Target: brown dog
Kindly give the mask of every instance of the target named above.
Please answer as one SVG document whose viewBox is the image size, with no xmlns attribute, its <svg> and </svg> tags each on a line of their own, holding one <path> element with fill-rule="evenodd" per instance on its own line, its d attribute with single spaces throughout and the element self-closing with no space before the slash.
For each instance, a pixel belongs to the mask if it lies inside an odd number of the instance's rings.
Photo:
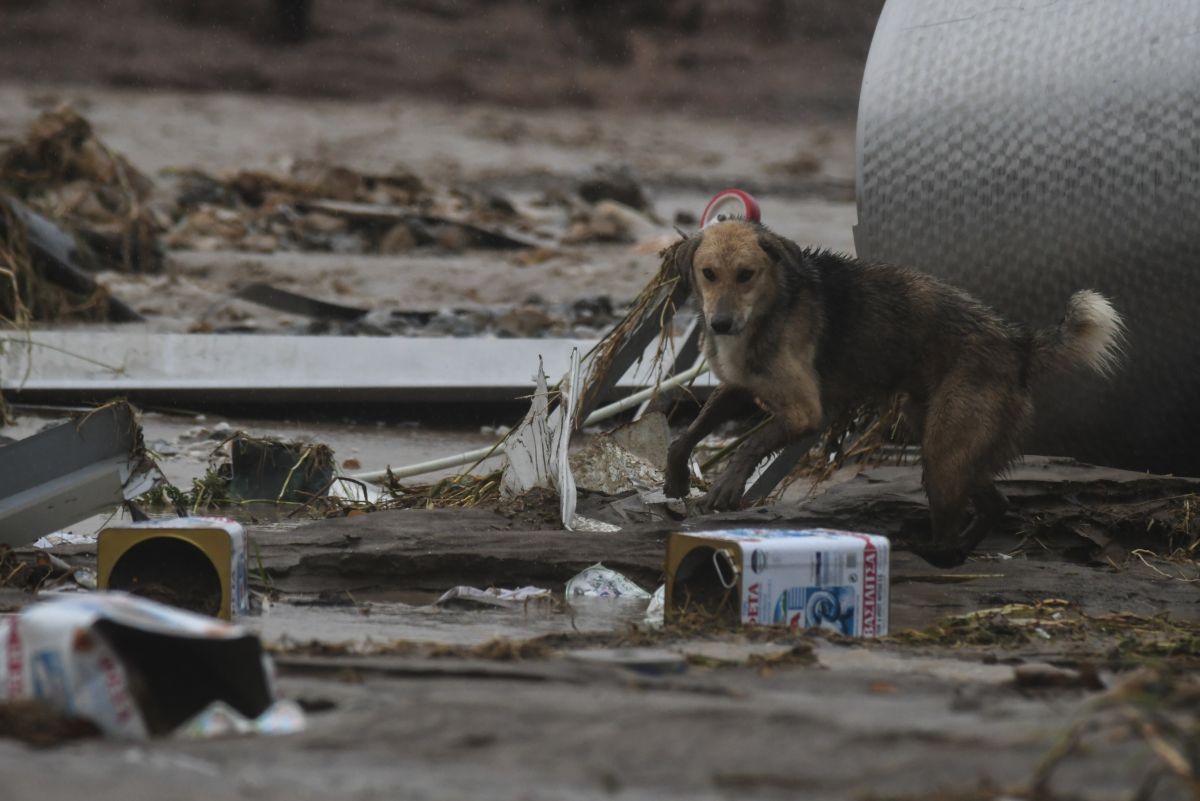
<svg viewBox="0 0 1200 801">
<path fill-rule="evenodd" d="M 1072 296 L 1060 325 L 1034 333 L 1012 324 L 965 293 L 924 274 L 897 267 L 865 263 L 830 253 L 803 249 L 754 222 L 733 220 L 712 224 L 677 247 L 677 269 L 698 298 L 705 332 L 705 355 L 720 383 L 688 431 L 670 447 L 665 490 L 672 497 L 685 497 L 689 488 L 688 462 L 695 445 L 722 422 L 749 414 L 757 404 L 773 413 L 773 418 L 737 451 L 702 503 L 705 509 L 738 508 L 749 475 L 764 457 L 819 427 L 828 415 L 904 397 L 904 415 L 922 448 L 923 480 L 931 508 L 932 542 L 918 552 L 937 565 L 960 564 L 1008 507 L 993 481 L 1018 455 L 1033 412 L 1031 385 L 1044 372 L 1079 365 L 1107 375 L 1115 368 L 1120 352 L 1124 324 L 1109 302 L 1096 292 L 1081 291 Z M 970 503 L 976 518 L 967 526 Z"/>
</svg>

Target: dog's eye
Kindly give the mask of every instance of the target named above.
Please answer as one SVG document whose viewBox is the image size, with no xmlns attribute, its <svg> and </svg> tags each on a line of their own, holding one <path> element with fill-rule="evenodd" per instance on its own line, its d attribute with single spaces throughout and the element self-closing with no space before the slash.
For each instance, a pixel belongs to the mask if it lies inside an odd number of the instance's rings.
<svg viewBox="0 0 1200 801">
<path fill-rule="evenodd" d="M 736 274 L 736 279 L 738 283 L 748 283 L 754 275 L 754 271 L 747 269 L 740 269 Z"/>
<path fill-rule="evenodd" d="M 712 282 L 716 280 L 716 275 L 714 271 L 710 268 L 706 268 L 702 270 L 703 277 L 708 281 Z"/>
</svg>

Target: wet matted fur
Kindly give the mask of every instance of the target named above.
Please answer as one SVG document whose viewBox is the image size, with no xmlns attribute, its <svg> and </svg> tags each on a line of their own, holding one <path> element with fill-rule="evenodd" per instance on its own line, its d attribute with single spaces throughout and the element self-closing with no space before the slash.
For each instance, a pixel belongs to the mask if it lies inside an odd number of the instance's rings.
<svg viewBox="0 0 1200 801">
<path fill-rule="evenodd" d="M 1033 414 L 1032 385 L 1047 371 L 1082 367 L 1109 375 L 1120 360 L 1123 320 L 1104 297 L 1088 289 L 1072 295 L 1060 325 L 1035 332 L 1009 322 L 964 292 L 916 270 L 865 262 L 824 251 L 805 249 L 754 222 L 732 220 L 712 225 L 683 242 L 675 252 L 679 272 L 697 297 L 705 333 L 705 355 L 720 383 L 688 431 L 670 446 L 666 490 L 674 498 L 688 494 L 688 460 L 696 444 L 722 422 L 748 414 L 757 405 L 773 413 L 772 420 L 740 447 L 701 505 L 707 509 L 737 508 L 752 470 L 762 459 L 848 409 L 904 397 L 904 415 L 922 449 L 923 480 L 931 508 L 932 538 L 919 552 L 936 565 L 961 564 L 1008 506 L 993 481 L 1018 455 Z M 976 514 L 968 526 L 968 507 L 973 504 Z"/>
</svg>

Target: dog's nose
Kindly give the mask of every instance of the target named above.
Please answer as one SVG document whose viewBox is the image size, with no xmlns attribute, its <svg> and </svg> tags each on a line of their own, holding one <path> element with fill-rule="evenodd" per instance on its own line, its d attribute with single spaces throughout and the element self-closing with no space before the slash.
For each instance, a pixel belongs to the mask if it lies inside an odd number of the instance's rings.
<svg viewBox="0 0 1200 801">
<path fill-rule="evenodd" d="M 714 333 L 721 335 L 729 334 L 732 330 L 733 326 L 733 322 L 732 317 L 726 316 L 720 316 L 710 319 L 710 326 Z"/>
</svg>

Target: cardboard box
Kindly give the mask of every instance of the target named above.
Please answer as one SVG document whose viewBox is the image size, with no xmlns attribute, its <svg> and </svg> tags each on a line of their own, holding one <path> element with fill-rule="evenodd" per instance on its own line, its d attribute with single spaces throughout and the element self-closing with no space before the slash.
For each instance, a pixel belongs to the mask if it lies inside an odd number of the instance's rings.
<svg viewBox="0 0 1200 801">
<path fill-rule="evenodd" d="M 783 625 L 803 628 L 822 627 L 853 637 L 873 637 L 887 634 L 890 542 L 884 536 L 820 529 L 739 529 L 672 534 L 667 544 L 666 619 L 670 621 L 690 607 L 748 624 Z"/>
<path fill-rule="evenodd" d="M 123 593 L 81 593 L 50 597 L 11 616 L 0 617 L 0 700 L 37 699 L 59 709 L 68 717 L 91 720 L 107 735 L 131 739 L 169 734 L 215 703 L 253 721 L 270 712 L 275 702 L 273 665 L 255 633 L 210 617 L 197 615 Z M 294 725 L 303 726 L 302 716 Z"/>
<path fill-rule="evenodd" d="M 147 521 L 108 528 L 100 532 L 98 539 L 98 587 L 102 590 L 122 590 L 188 610 L 229 620 L 235 615 L 248 613 L 247 562 L 247 539 L 242 525 L 230 519 L 197 517 Z"/>
</svg>

